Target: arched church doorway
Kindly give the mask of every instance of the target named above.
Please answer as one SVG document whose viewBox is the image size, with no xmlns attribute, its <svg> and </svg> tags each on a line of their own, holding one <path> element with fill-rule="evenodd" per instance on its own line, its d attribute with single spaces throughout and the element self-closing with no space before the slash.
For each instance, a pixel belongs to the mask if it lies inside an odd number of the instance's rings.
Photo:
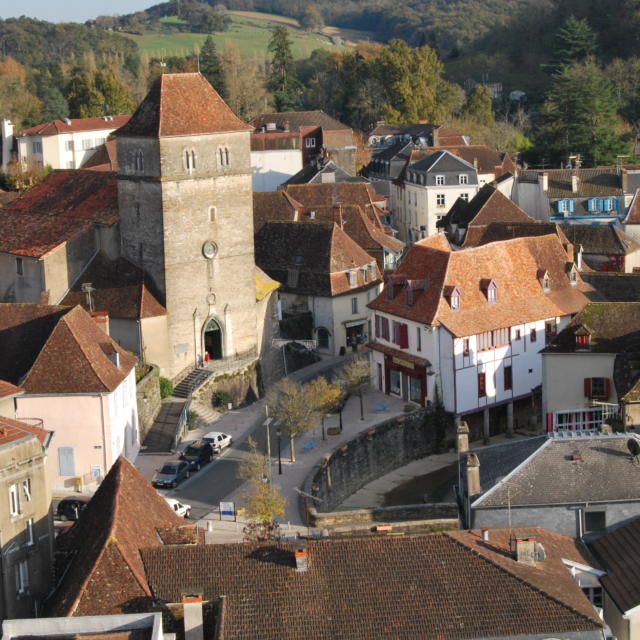
<svg viewBox="0 0 640 640">
<path fill-rule="evenodd" d="M 204 330 L 204 350 L 208 353 L 211 360 L 221 359 L 223 358 L 222 345 L 222 331 L 217 321 L 213 317 L 207 321 Z"/>
</svg>

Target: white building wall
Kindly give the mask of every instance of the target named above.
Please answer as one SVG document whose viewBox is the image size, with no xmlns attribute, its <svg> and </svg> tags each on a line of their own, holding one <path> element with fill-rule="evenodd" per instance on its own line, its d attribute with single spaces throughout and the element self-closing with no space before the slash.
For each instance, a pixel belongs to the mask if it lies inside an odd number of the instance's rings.
<svg viewBox="0 0 640 640">
<path fill-rule="evenodd" d="M 105 418 L 107 436 L 110 440 L 109 444 L 110 448 L 109 466 L 121 455 L 125 455 L 128 459 L 133 461 L 137 456 L 140 446 L 138 428 L 138 420 L 135 381 L 135 368 L 128 375 L 123 381 L 108 397 L 108 414 Z"/>
<path fill-rule="evenodd" d="M 278 186 L 300 171 L 303 167 L 302 152 L 299 148 L 293 150 L 251 151 L 252 183 L 252 187 L 253 191 L 273 191 L 277 190 Z"/>
</svg>

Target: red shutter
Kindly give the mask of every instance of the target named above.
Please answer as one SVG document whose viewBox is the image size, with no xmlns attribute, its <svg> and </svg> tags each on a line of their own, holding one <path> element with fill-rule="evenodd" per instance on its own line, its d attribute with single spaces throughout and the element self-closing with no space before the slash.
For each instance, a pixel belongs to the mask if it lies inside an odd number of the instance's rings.
<svg viewBox="0 0 640 640">
<path fill-rule="evenodd" d="M 389 322 L 388 318 L 383 317 L 382 320 L 382 338 L 388 341 L 389 339 Z"/>
<path fill-rule="evenodd" d="M 381 337 L 381 317 L 376 314 L 375 317 L 375 337 L 377 338 Z"/>
<path fill-rule="evenodd" d="M 401 323 L 399 325 L 399 346 L 402 348 L 408 348 L 409 344 L 408 337 L 408 328 L 407 324 Z"/>
<path fill-rule="evenodd" d="M 584 381 L 584 396 L 587 398 L 591 398 L 591 378 L 585 378 Z"/>
<path fill-rule="evenodd" d="M 610 379 L 606 378 L 604 380 L 604 398 L 605 400 L 609 398 L 610 396 Z"/>
</svg>

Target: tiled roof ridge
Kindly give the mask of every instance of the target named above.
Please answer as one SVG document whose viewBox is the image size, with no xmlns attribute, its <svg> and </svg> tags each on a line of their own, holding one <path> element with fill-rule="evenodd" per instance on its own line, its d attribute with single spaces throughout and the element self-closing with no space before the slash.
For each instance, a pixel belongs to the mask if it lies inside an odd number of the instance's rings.
<svg viewBox="0 0 640 640">
<path fill-rule="evenodd" d="M 443 533 L 452 540 L 489 564 L 510 576 L 534 591 L 540 594 L 544 597 L 559 605 L 584 619 L 589 622 L 593 623 L 596 621 L 570 605 L 566 602 L 557 598 L 538 586 L 533 584 L 524 578 L 493 560 L 455 537 L 450 535 L 447 531 Z"/>
<path fill-rule="evenodd" d="M 624 221 L 625 225 L 628 224 L 636 224 L 640 223 L 640 219 L 635 219 L 639 216 L 634 215 L 635 211 L 636 205 L 640 205 L 640 187 L 635 192 L 633 197 L 631 201 L 626 215 Z"/>
<path fill-rule="evenodd" d="M 53 432 L 40 427 L 29 425 L 19 420 L 0 415 L 0 425 L 3 425 L 17 429 L 29 435 L 33 435 L 40 439 L 40 436 L 45 440 L 47 435 Z M 40 440 L 43 445 L 45 444 Z"/>
<path fill-rule="evenodd" d="M 75 305 L 68 314 L 65 314 L 61 320 L 64 320 L 66 325 L 84 356 L 89 363 L 92 363 L 92 359 L 86 348 L 84 341 L 79 338 L 72 323 L 67 322 L 67 318 L 75 319 L 78 314 L 86 313 L 80 305 Z M 105 390 L 109 391 L 109 386 L 100 374 L 92 365 L 91 367 L 92 371 L 102 384 Z M 109 344 L 116 344 L 108 334 L 104 334 Z M 53 330 L 51 335 L 53 335 L 55 329 Z"/>
</svg>

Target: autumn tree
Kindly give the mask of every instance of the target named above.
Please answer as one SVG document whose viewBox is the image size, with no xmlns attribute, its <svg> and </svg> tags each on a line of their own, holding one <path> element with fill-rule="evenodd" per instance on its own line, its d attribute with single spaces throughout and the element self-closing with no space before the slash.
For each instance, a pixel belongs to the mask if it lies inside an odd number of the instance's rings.
<svg viewBox="0 0 640 640">
<path fill-rule="evenodd" d="M 474 86 L 468 96 L 462 109 L 462 116 L 471 120 L 481 125 L 488 126 L 494 123 L 493 102 L 492 93 L 488 87 L 479 84 Z"/>
<path fill-rule="evenodd" d="M 259 71 L 258 66 L 240 54 L 237 48 L 229 44 L 225 44 L 222 60 L 225 75 L 226 91 L 225 100 L 231 109 L 243 120 L 249 120 L 260 113 L 266 111 L 268 96 L 263 76 Z"/>
<path fill-rule="evenodd" d="M 351 360 L 340 369 L 336 376 L 337 383 L 347 392 L 351 394 L 355 394 L 359 395 L 361 420 L 364 420 L 363 393 L 370 386 L 371 373 L 369 360 L 365 357 L 358 357 Z"/>
<path fill-rule="evenodd" d="M 295 463 L 295 437 L 300 434 L 312 428 L 317 422 L 320 416 L 320 411 L 314 395 L 314 386 L 310 384 L 304 384 L 292 379 L 284 378 L 268 395 L 267 403 L 270 409 L 270 413 L 278 423 L 280 428 L 290 437 L 290 461 Z"/>
<path fill-rule="evenodd" d="M 95 117 L 107 115 L 130 113 L 135 109 L 136 104 L 128 88 L 111 70 L 91 72 L 79 72 L 74 74 L 67 84 L 65 94 L 68 103 L 71 116 L 78 118 Z"/>
<path fill-rule="evenodd" d="M 9 56 L 6 56 L 0 63 L 0 118 L 11 120 L 17 130 L 25 126 L 35 125 L 41 120 L 42 108 L 40 100 L 30 92 L 27 86 L 27 72 L 24 66 Z"/>
<path fill-rule="evenodd" d="M 202 74 L 223 98 L 226 96 L 226 85 L 224 72 L 221 60 L 217 53 L 215 42 L 210 34 L 206 39 L 200 52 L 200 71 Z"/>
<path fill-rule="evenodd" d="M 293 55 L 291 50 L 292 42 L 289 37 L 288 29 L 281 24 L 273 28 L 272 33 L 267 49 L 271 56 L 270 71 L 267 85 L 274 97 L 275 105 L 277 111 L 293 110 L 296 105 L 299 86 L 295 73 L 295 69 Z"/>
<path fill-rule="evenodd" d="M 300 26 L 307 31 L 320 31 L 324 26 L 324 21 L 321 13 L 316 5 L 308 5 L 304 10 L 300 18 Z"/>
<path fill-rule="evenodd" d="M 309 383 L 309 392 L 313 398 L 322 421 L 322 436 L 325 440 L 324 422 L 326 414 L 332 411 L 338 404 L 342 391 L 339 385 L 331 383 L 323 376 L 319 376 Z"/>
</svg>

